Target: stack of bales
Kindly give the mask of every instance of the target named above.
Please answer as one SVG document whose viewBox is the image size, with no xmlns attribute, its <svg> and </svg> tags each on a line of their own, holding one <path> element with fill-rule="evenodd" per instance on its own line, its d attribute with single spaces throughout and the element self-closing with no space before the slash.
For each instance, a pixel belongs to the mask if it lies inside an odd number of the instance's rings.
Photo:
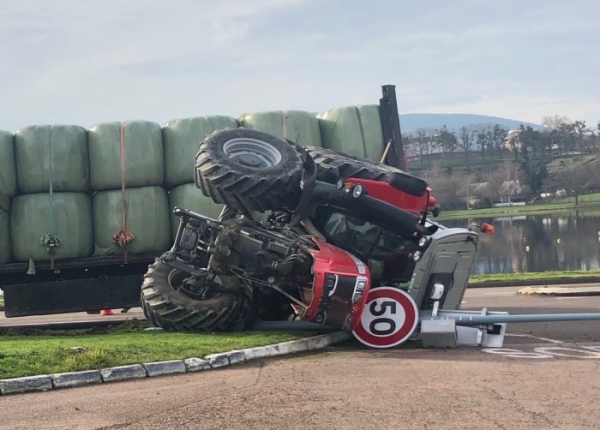
<svg viewBox="0 0 600 430">
<path fill-rule="evenodd" d="M 169 205 L 171 209 L 178 207 L 195 211 L 209 217 L 217 218 L 223 207 L 215 203 L 209 198 L 204 196 L 194 183 L 194 161 L 200 144 L 206 136 L 211 134 L 215 131 L 230 128 L 237 128 L 239 125 L 236 119 L 226 116 L 205 116 L 171 120 L 164 124 L 162 128 L 162 133 L 164 145 L 165 175 L 165 185 L 169 191 Z M 172 214 L 171 219 L 171 227 L 174 234 L 176 230 L 180 219 Z"/>
<path fill-rule="evenodd" d="M 23 128 L 17 131 L 14 137 L 14 143 L 18 196 L 13 198 L 10 207 L 10 233 L 13 260 L 17 262 L 38 261 L 50 261 L 75 258 L 91 257 L 93 250 L 92 219 L 91 211 L 89 167 L 89 161 L 86 130 L 82 127 L 70 125 L 37 125 Z"/>
<path fill-rule="evenodd" d="M 93 192 L 92 205 L 94 240 L 94 255 L 99 256 L 129 253 L 138 254 L 159 252 L 170 248 L 171 234 L 169 227 L 169 206 L 166 192 L 162 187 L 164 180 L 164 154 L 161 129 L 159 124 L 147 121 L 130 121 L 102 123 L 92 126 L 89 131 L 90 172 L 91 186 Z"/>
<path fill-rule="evenodd" d="M 75 125 L 40 125 L 23 128 L 14 133 L 0 131 L 0 265 L 10 262 L 47 261 L 129 253 L 138 254 L 161 252 L 169 248 L 179 220 L 170 214 L 175 206 L 193 210 L 210 217 L 218 217 L 222 207 L 203 195 L 194 183 L 194 161 L 199 145 L 205 137 L 215 131 L 239 126 L 262 131 L 291 140 L 302 146 L 321 146 L 378 162 L 384 150 L 384 145 L 378 105 L 335 108 L 316 115 L 301 111 L 274 111 L 242 114 L 238 119 L 226 116 L 206 116 L 172 120 L 162 125 L 147 121 L 112 122 L 95 125 L 88 130 Z"/>
<path fill-rule="evenodd" d="M 12 133 L 0 130 L 0 264 L 11 262 L 10 225 L 9 220 L 10 202 L 11 198 L 16 194 L 16 175 L 14 145 L 14 138 Z"/>
<path fill-rule="evenodd" d="M 321 135 L 317 119 L 314 115 L 307 112 L 294 110 L 286 111 L 275 111 L 252 113 L 245 113 L 240 116 L 239 121 L 241 126 L 246 128 L 253 129 L 269 133 L 281 138 L 285 138 L 290 140 L 301 146 L 321 146 Z"/>
<path fill-rule="evenodd" d="M 326 148 L 331 149 L 355 156 L 379 162 L 384 150 L 384 146 L 379 107 L 375 105 L 368 105 L 364 106 L 352 106 L 336 108 L 317 114 L 322 146 Z"/>
</svg>

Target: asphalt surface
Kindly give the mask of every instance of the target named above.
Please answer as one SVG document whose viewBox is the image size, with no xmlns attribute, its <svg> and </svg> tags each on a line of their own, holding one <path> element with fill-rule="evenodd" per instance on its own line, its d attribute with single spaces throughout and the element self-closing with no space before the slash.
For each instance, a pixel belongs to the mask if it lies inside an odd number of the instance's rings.
<svg viewBox="0 0 600 430">
<path fill-rule="evenodd" d="M 392 350 L 370 350 L 353 341 L 315 354 L 280 357 L 228 369 L 41 393 L 0 397 L 1 429 L 294 429 L 298 428 L 349 429 L 361 428 L 446 429 L 468 428 L 487 429 L 594 429 L 600 428 L 600 321 L 510 324 L 503 348 L 492 350 L 468 347 L 449 350 L 416 348 L 408 343 Z M 464 309 L 506 310 L 511 313 L 600 312 L 600 297 L 545 297 L 516 295 L 517 288 L 468 289 L 463 305 Z M 71 314 L 72 319 L 120 319 L 122 314 L 106 317 Z M 44 317 L 28 317 L 21 323 L 41 322 Z M 137 316 L 138 310 L 132 309 L 126 316 Z"/>
</svg>

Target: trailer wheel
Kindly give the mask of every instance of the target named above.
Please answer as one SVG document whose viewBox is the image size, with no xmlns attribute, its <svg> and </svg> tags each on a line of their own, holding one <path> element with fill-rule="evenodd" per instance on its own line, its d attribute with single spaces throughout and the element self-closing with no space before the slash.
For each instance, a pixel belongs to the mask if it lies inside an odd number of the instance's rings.
<svg viewBox="0 0 600 430">
<path fill-rule="evenodd" d="M 194 332 L 217 331 L 229 331 L 236 322 L 243 320 L 250 304 L 251 289 L 240 284 L 237 278 L 229 276 L 217 276 L 214 281 L 218 286 L 219 292 L 209 293 L 205 299 L 201 299 L 186 292 L 183 282 L 189 275 L 182 271 L 169 266 L 158 259 L 149 268 L 144 277 L 141 294 L 141 301 L 145 316 L 154 325 L 170 331 L 190 331 Z"/>
<path fill-rule="evenodd" d="M 280 209 L 295 210 L 301 195 L 300 183 L 303 167 L 303 158 L 300 147 L 267 133 L 244 128 L 221 130 L 209 135 L 200 145 L 195 164 L 195 183 L 205 196 L 212 198 L 214 202 L 248 213 L 252 211 L 263 212 Z"/>
<path fill-rule="evenodd" d="M 422 196 L 425 192 L 428 185 L 426 181 L 394 167 L 378 163 L 365 159 L 348 155 L 329 149 L 318 147 L 306 147 L 305 149 L 318 166 L 329 166 L 337 168 L 339 176 L 344 179 L 354 177 L 354 178 L 387 182 L 395 188 L 415 196 Z"/>
</svg>

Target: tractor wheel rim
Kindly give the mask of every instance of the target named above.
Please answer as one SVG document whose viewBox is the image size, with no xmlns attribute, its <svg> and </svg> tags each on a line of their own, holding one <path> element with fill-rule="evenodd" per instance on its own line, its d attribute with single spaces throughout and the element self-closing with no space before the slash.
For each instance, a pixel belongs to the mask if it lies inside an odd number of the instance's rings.
<svg viewBox="0 0 600 430">
<path fill-rule="evenodd" d="M 222 148 L 226 156 L 239 164 L 247 167 L 260 168 L 265 168 L 272 167 L 280 163 L 282 159 L 282 155 L 275 147 L 270 144 L 257 139 L 243 138 L 238 138 L 227 141 Z"/>
</svg>

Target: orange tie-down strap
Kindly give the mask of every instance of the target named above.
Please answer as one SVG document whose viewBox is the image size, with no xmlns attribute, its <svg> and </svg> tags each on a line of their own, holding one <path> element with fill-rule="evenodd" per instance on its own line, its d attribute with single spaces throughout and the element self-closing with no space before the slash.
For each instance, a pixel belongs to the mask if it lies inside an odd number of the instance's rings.
<svg viewBox="0 0 600 430">
<path fill-rule="evenodd" d="M 112 241 L 120 248 L 124 248 L 136 238 L 127 228 L 127 211 L 126 188 L 126 158 L 125 143 L 124 124 L 121 120 L 120 125 L 120 166 L 121 182 L 122 212 L 122 229 L 113 235 Z M 125 262 L 127 262 L 127 251 L 125 251 Z"/>
</svg>

